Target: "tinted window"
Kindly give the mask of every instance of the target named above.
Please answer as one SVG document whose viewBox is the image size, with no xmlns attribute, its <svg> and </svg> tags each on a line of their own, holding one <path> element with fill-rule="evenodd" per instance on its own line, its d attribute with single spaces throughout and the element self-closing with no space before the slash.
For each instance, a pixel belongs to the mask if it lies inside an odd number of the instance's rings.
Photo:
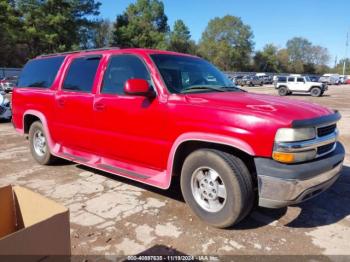
<svg viewBox="0 0 350 262">
<path fill-rule="evenodd" d="M 145 65 L 138 57 L 131 55 L 119 55 L 111 58 L 108 67 L 104 76 L 103 84 L 101 93 L 118 94 L 124 94 L 124 88 L 125 82 L 129 79 L 143 79 L 149 81 L 151 86 L 150 76 Z"/>
<path fill-rule="evenodd" d="M 293 77 L 289 77 L 288 80 L 288 82 L 294 82 L 295 78 Z"/>
<path fill-rule="evenodd" d="M 278 82 L 286 82 L 287 78 L 285 77 L 279 77 L 278 80 Z"/>
<path fill-rule="evenodd" d="M 297 78 L 297 82 L 304 82 L 304 78 Z"/>
<path fill-rule="evenodd" d="M 74 59 L 69 68 L 63 85 L 63 89 L 67 90 L 87 92 L 91 92 L 93 85 L 94 80 L 96 73 L 101 58 L 99 55 L 98 57 L 94 56 L 95 57 L 85 57 Z"/>
<path fill-rule="evenodd" d="M 21 73 L 18 84 L 19 87 L 32 87 L 49 88 L 52 84 L 63 61 L 65 57 L 63 55 L 59 57 L 43 58 L 29 61 L 24 67 Z"/>
</svg>

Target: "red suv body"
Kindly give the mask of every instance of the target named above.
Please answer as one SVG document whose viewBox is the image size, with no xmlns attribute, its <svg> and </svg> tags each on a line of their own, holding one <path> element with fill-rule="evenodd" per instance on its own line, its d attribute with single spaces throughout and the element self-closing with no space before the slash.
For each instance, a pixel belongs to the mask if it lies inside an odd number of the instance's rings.
<svg viewBox="0 0 350 262">
<path fill-rule="evenodd" d="M 338 178 L 344 156 L 344 148 L 337 140 L 338 132 L 335 124 L 340 118 L 339 112 L 314 104 L 272 96 L 248 93 L 237 88 L 218 70 L 209 63 L 197 57 L 172 52 L 142 49 L 109 49 L 76 52 L 36 57 L 27 63 L 13 92 L 13 124 L 18 132 L 29 135 L 33 155 L 39 163 L 47 164 L 55 157 L 63 158 L 164 189 L 169 187 L 173 176 L 181 175 L 181 186 L 185 199 L 197 215 L 215 226 L 224 227 L 243 219 L 257 198 L 260 206 L 279 207 L 300 202 L 328 188 Z"/>
</svg>

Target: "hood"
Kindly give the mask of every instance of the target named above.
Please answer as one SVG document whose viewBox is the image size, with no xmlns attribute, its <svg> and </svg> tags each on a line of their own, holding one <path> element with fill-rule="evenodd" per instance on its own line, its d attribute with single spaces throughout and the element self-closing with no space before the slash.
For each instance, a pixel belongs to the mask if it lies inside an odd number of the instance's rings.
<svg viewBox="0 0 350 262">
<path fill-rule="evenodd" d="M 233 110 L 241 113 L 246 112 L 249 114 L 264 116 L 272 118 L 280 121 L 289 124 L 294 120 L 299 120 L 315 118 L 334 113 L 333 110 L 327 108 L 314 103 L 300 101 L 300 100 L 284 98 L 277 96 L 258 94 L 243 92 L 217 92 L 213 93 L 187 94 L 186 97 L 187 102 L 204 106 L 211 107 L 218 109 L 219 108 L 227 110 Z"/>
</svg>

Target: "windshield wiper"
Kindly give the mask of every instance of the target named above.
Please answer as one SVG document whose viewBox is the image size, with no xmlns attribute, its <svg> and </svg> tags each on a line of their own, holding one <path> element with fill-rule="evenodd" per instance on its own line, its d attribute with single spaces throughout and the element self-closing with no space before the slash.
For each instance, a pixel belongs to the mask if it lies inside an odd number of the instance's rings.
<svg viewBox="0 0 350 262">
<path fill-rule="evenodd" d="M 225 90 L 224 91 L 221 87 L 213 86 L 198 85 L 195 85 L 187 87 L 180 91 L 180 93 L 185 93 L 195 90 L 212 90 L 220 92 L 224 92 Z"/>
</svg>

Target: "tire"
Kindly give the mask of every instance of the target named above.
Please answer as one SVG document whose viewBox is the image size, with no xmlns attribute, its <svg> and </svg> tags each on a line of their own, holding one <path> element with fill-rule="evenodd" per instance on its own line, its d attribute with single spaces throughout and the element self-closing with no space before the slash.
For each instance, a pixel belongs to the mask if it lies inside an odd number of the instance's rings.
<svg viewBox="0 0 350 262">
<path fill-rule="evenodd" d="M 198 217 L 205 222 L 215 227 L 222 228 L 229 227 L 237 223 L 247 216 L 253 207 L 255 198 L 253 188 L 253 181 L 248 169 L 241 159 L 230 154 L 218 150 L 208 149 L 201 149 L 193 152 L 185 159 L 182 169 L 181 176 L 181 188 L 183 196 L 187 204 Z M 210 192 L 213 193 L 211 201 L 212 205 L 209 205 L 209 200 Z M 213 182 L 215 187 L 209 188 Z M 206 188 L 201 187 L 206 183 Z M 202 177 L 198 181 L 198 176 Z M 204 200 L 205 196 L 209 199 Z M 204 181 L 207 177 L 208 181 Z"/>
<path fill-rule="evenodd" d="M 312 87 L 314 88 L 311 88 L 310 92 L 311 96 L 316 97 L 322 96 L 321 95 L 322 92 L 321 89 L 317 87 Z"/>
<path fill-rule="evenodd" d="M 29 136 L 30 150 L 33 157 L 39 164 L 44 165 L 49 165 L 54 163 L 57 159 L 56 157 L 51 154 L 48 146 L 47 141 L 46 135 L 41 122 L 37 121 L 30 126 L 29 132 Z"/>
<path fill-rule="evenodd" d="M 282 87 L 279 88 L 278 92 L 280 96 L 286 96 L 287 95 L 289 91 L 288 91 L 287 87 L 282 86 Z"/>
</svg>

